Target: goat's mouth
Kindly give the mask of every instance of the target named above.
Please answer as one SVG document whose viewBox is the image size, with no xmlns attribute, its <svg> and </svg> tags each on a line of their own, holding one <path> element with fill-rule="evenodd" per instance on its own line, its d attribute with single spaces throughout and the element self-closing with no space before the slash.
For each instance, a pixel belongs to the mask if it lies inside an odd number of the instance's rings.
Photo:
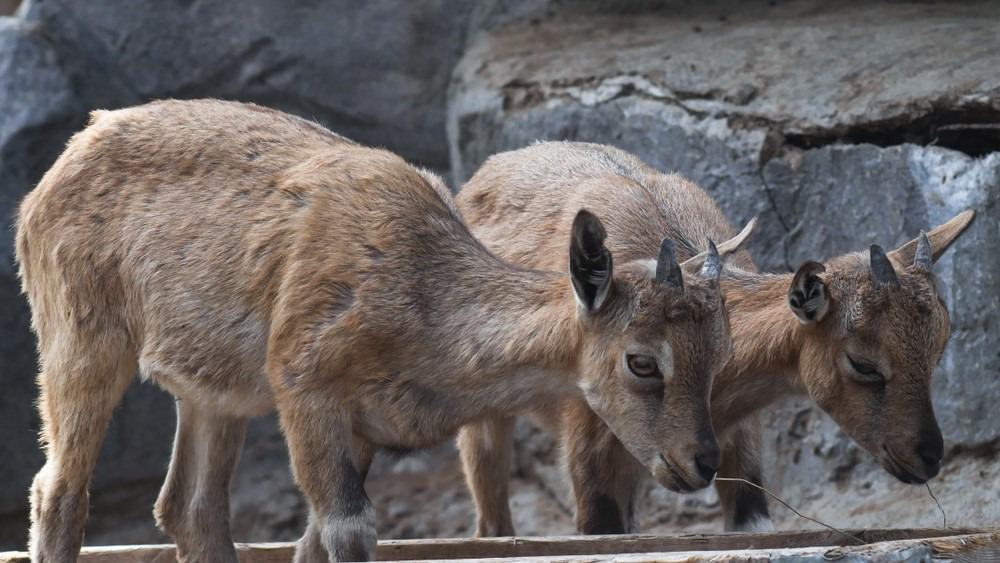
<svg viewBox="0 0 1000 563">
<path fill-rule="evenodd" d="M 895 455 L 893 451 L 883 444 L 882 449 L 885 454 L 882 465 L 886 470 L 900 481 L 907 484 L 913 484 L 918 485 L 926 483 L 934 475 L 928 476 L 925 471 L 915 471 L 909 464 L 905 463 Z"/>
<path fill-rule="evenodd" d="M 658 454 L 659 460 L 665 469 L 665 473 L 670 476 L 673 486 L 670 486 L 661 482 L 665 486 L 669 489 L 684 493 L 688 493 L 693 492 L 701 488 L 693 485 L 685 478 L 682 472 L 661 453 Z"/>
</svg>

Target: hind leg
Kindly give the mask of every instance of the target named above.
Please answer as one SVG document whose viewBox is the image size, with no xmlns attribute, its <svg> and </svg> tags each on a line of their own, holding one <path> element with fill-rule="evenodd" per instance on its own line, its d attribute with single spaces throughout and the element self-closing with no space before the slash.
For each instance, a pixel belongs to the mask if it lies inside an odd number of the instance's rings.
<svg viewBox="0 0 1000 563">
<path fill-rule="evenodd" d="M 187 400 L 177 400 L 177 429 L 171 462 L 166 479 L 155 506 L 154 515 L 160 529 L 173 538 L 177 545 L 177 557 L 180 562 L 236 562 L 237 558 L 229 528 L 230 485 L 244 439 L 247 421 L 243 418 L 224 416 L 196 406 Z"/>
<path fill-rule="evenodd" d="M 136 370 L 136 359 L 127 352 L 123 335 L 102 334 L 86 339 L 75 333 L 60 335 L 42 352 L 42 370 L 38 378 L 41 394 L 39 406 L 42 420 L 42 437 L 46 451 L 46 463 L 36 476 L 31 487 L 31 525 L 29 545 L 32 561 L 43 563 L 76 561 L 83 539 L 84 525 L 88 511 L 88 486 L 113 409 L 120 401 Z"/>
<path fill-rule="evenodd" d="M 760 532 L 773 530 L 765 493 L 756 488 L 741 482 L 716 481 L 715 485 L 722 505 L 726 531 Z M 757 419 L 746 421 L 739 427 L 730 432 L 722 441 L 722 457 L 719 473 L 719 477 L 737 477 L 763 486 L 762 475 L 758 453 L 760 449 L 760 426 Z"/>
</svg>

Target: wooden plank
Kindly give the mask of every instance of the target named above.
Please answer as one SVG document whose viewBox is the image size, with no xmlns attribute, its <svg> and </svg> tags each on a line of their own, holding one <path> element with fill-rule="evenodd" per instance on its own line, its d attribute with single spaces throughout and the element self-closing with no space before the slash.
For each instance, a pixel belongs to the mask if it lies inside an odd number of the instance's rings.
<svg viewBox="0 0 1000 563">
<path fill-rule="evenodd" d="M 417 540 L 388 540 L 378 543 L 377 559 L 390 561 L 431 559 L 456 559 L 471 558 L 617 554 L 687 551 L 753 549 L 771 549 L 822 546 L 840 546 L 856 543 L 844 535 L 826 530 L 811 530 L 757 534 L 730 533 L 726 534 L 635 535 L 489 538 L 473 539 Z M 980 530 L 892 529 L 886 530 L 848 530 L 847 533 L 869 543 L 893 540 L 935 537 L 975 532 Z"/>
<path fill-rule="evenodd" d="M 823 556 L 830 548 L 818 547 L 805 548 L 729 550 L 725 551 L 679 551 L 654 553 L 553 556 L 506 558 L 457 559 L 448 561 L 455 563 L 612 563 L 688 563 L 706 561 L 714 563 L 739 563 L 792 560 L 796 563 L 830 563 Z M 425 563 L 426 559 L 422 561 L 413 560 L 398 563 Z M 908 563 L 910 559 L 901 560 L 893 558 L 894 563 L 904 562 Z M 848 560 L 841 563 L 859 563 L 856 561 Z"/>
<path fill-rule="evenodd" d="M 136 546 L 106 546 L 84 547 L 81 552 L 78 562 L 95 563 L 110 563 L 114 562 L 129 563 L 176 563 L 176 558 L 174 545 L 138 545 Z M 0 563 L 29 563 L 30 559 L 27 553 L 21 552 L 0 553 Z"/>
<path fill-rule="evenodd" d="M 923 563 L 933 560 L 943 559 L 960 563 L 983 563 L 1000 561 L 1000 533 L 981 534 L 934 538 L 887 541 L 860 546 L 832 547 L 827 546 L 786 548 L 725 550 L 678 551 L 653 553 L 543 556 L 496 559 L 483 558 L 450 560 L 450 563 L 560 563 L 601 563 L 605 562 L 626 563 L 689 563 L 693 561 L 710 561 L 714 563 L 731 563 L 753 561 L 793 561 L 797 563 L 826 563 L 833 561 L 856 563 L 871 561 L 892 561 L 898 563 Z M 414 560 L 405 563 L 421 563 Z"/>
<path fill-rule="evenodd" d="M 441 559 L 473 560 L 502 557 L 519 559 L 637 554 L 746 551 L 822 548 L 826 551 L 839 547 L 849 548 L 856 543 L 838 533 L 822 530 L 812 530 L 759 534 L 728 534 L 636 535 L 441 539 L 423 540 L 384 540 L 378 543 L 377 559 L 395 561 Z M 134 563 L 143 562 L 158 563 L 176 560 L 173 545 L 149 545 L 144 546 L 87 547 L 81 552 L 80 563 Z M 982 541 L 993 541 L 994 535 L 981 530 L 955 529 L 889 529 L 885 530 L 850 530 L 846 532 L 868 543 L 893 542 L 928 538 L 975 537 Z M 236 544 L 241 563 L 274 563 L 291 561 L 294 543 Z M 0 563 L 27 563 L 27 554 L 11 552 L 0 555 Z"/>
</svg>

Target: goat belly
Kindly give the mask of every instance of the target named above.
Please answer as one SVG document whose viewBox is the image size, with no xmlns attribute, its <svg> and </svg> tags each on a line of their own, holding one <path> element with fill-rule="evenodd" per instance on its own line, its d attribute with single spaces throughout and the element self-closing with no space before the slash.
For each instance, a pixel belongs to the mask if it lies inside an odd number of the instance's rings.
<svg viewBox="0 0 1000 563">
<path fill-rule="evenodd" d="M 359 398 L 352 426 L 353 431 L 382 448 L 397 449 L 418 449 L 432 447 L 453 437 L 464 421 L 463 410 L 458 401 L 452 400 L 443 393 L 437 393 L 424 384 L 410 381 L 404 384 L 397 380 L 394 384 L 388 385 L 381 390 Z"/>
</svg>

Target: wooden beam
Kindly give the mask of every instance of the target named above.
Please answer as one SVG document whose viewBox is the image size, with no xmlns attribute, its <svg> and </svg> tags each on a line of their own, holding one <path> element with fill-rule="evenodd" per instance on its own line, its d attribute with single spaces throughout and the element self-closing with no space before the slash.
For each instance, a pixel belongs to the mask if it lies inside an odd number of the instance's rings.
<svg viewBox="0 0 1000 563">
<path fill-rule="evenodd" d="M 685 551 L 765 549 L 847 545 L 856 543 L 844 535 L 827 530 L 815 531 L 810 530 L 761 534 L 731 533 L 727 534 L 632 535 L 492 538 L 429 540 L 389 540 L 378 543 L 377 559 L 391 561 L 430 559 L 447 559 L 573 555 L 621 554 Z M 869 543 L 892 540 L 922 538 L 973 532 L 979 530 L 964 530 L 946 531 L 930 529 L 902 529 L 898 530 L 848 530 L 847 533 Z"/>
<path fill-rule="evenodd" d="M 711 561 L 715 563 L 742 563 L 749 561 L 793 560 L 799 563 L 827 563 L 832 560 L 853 561 L 929 561 L 941 558 L 963 563 L 1000 561 L 1000 533 L 981 534 L 921 539 L 912 539 L 880 542 L 861 546 L 833 547 L 827 546 L 787 548 L 682 551 L 623 554 L 602 554 L 585 556 L 573 555 L 521 557 L 503 559 L 477 558 L 451 560 L 451 563 L 544 563 L 602 563 L 606 562 L 625 563 L 689 563 L 693 561 Z"/>
<path fill-rule="evenodd" d="M 862 540 L 867 546 L 856 546 L 856 542 L 838 533 L 824 530 L 781 532 L 766 534 L 728 534 L 636 535 L 436 539 L 424 540 L 384 540 L 379 543 L 376 554 L 378 560 L 409 561 L 450 559 L 471 561 L 487 558 L 513 558 L 517 560 L 563 560 L 571 560 L 582 555 L 593 556 L 639 554 L 645 556 L 716 552 L 750 552 L 796 549 L 802 552 L 818 549 L 826 553 L 833 548 L 847 550 L 864 549 L 873 544 L 883 545 L 902 542 L 922 546 L 918 540 L 933 538 L 936 543 L 952 537 L 962 542 L 941 545 L 964 549 L 969 545 L 994 546 L 1000 554 L 1000 532 L 964 529 L 890 529 L 886 530 L 846 530 L 849 534 Z M 162 563 L 176 561 L 173 545 L 85 547 L 79 559 L 80 563 Z M 291 560 L 294 543 L 235 544 L 241 563 L 286 563 Z M 15 552 L 0 553 L 0 563 L 28 563 L 27 554 Z"/>
</svg>

